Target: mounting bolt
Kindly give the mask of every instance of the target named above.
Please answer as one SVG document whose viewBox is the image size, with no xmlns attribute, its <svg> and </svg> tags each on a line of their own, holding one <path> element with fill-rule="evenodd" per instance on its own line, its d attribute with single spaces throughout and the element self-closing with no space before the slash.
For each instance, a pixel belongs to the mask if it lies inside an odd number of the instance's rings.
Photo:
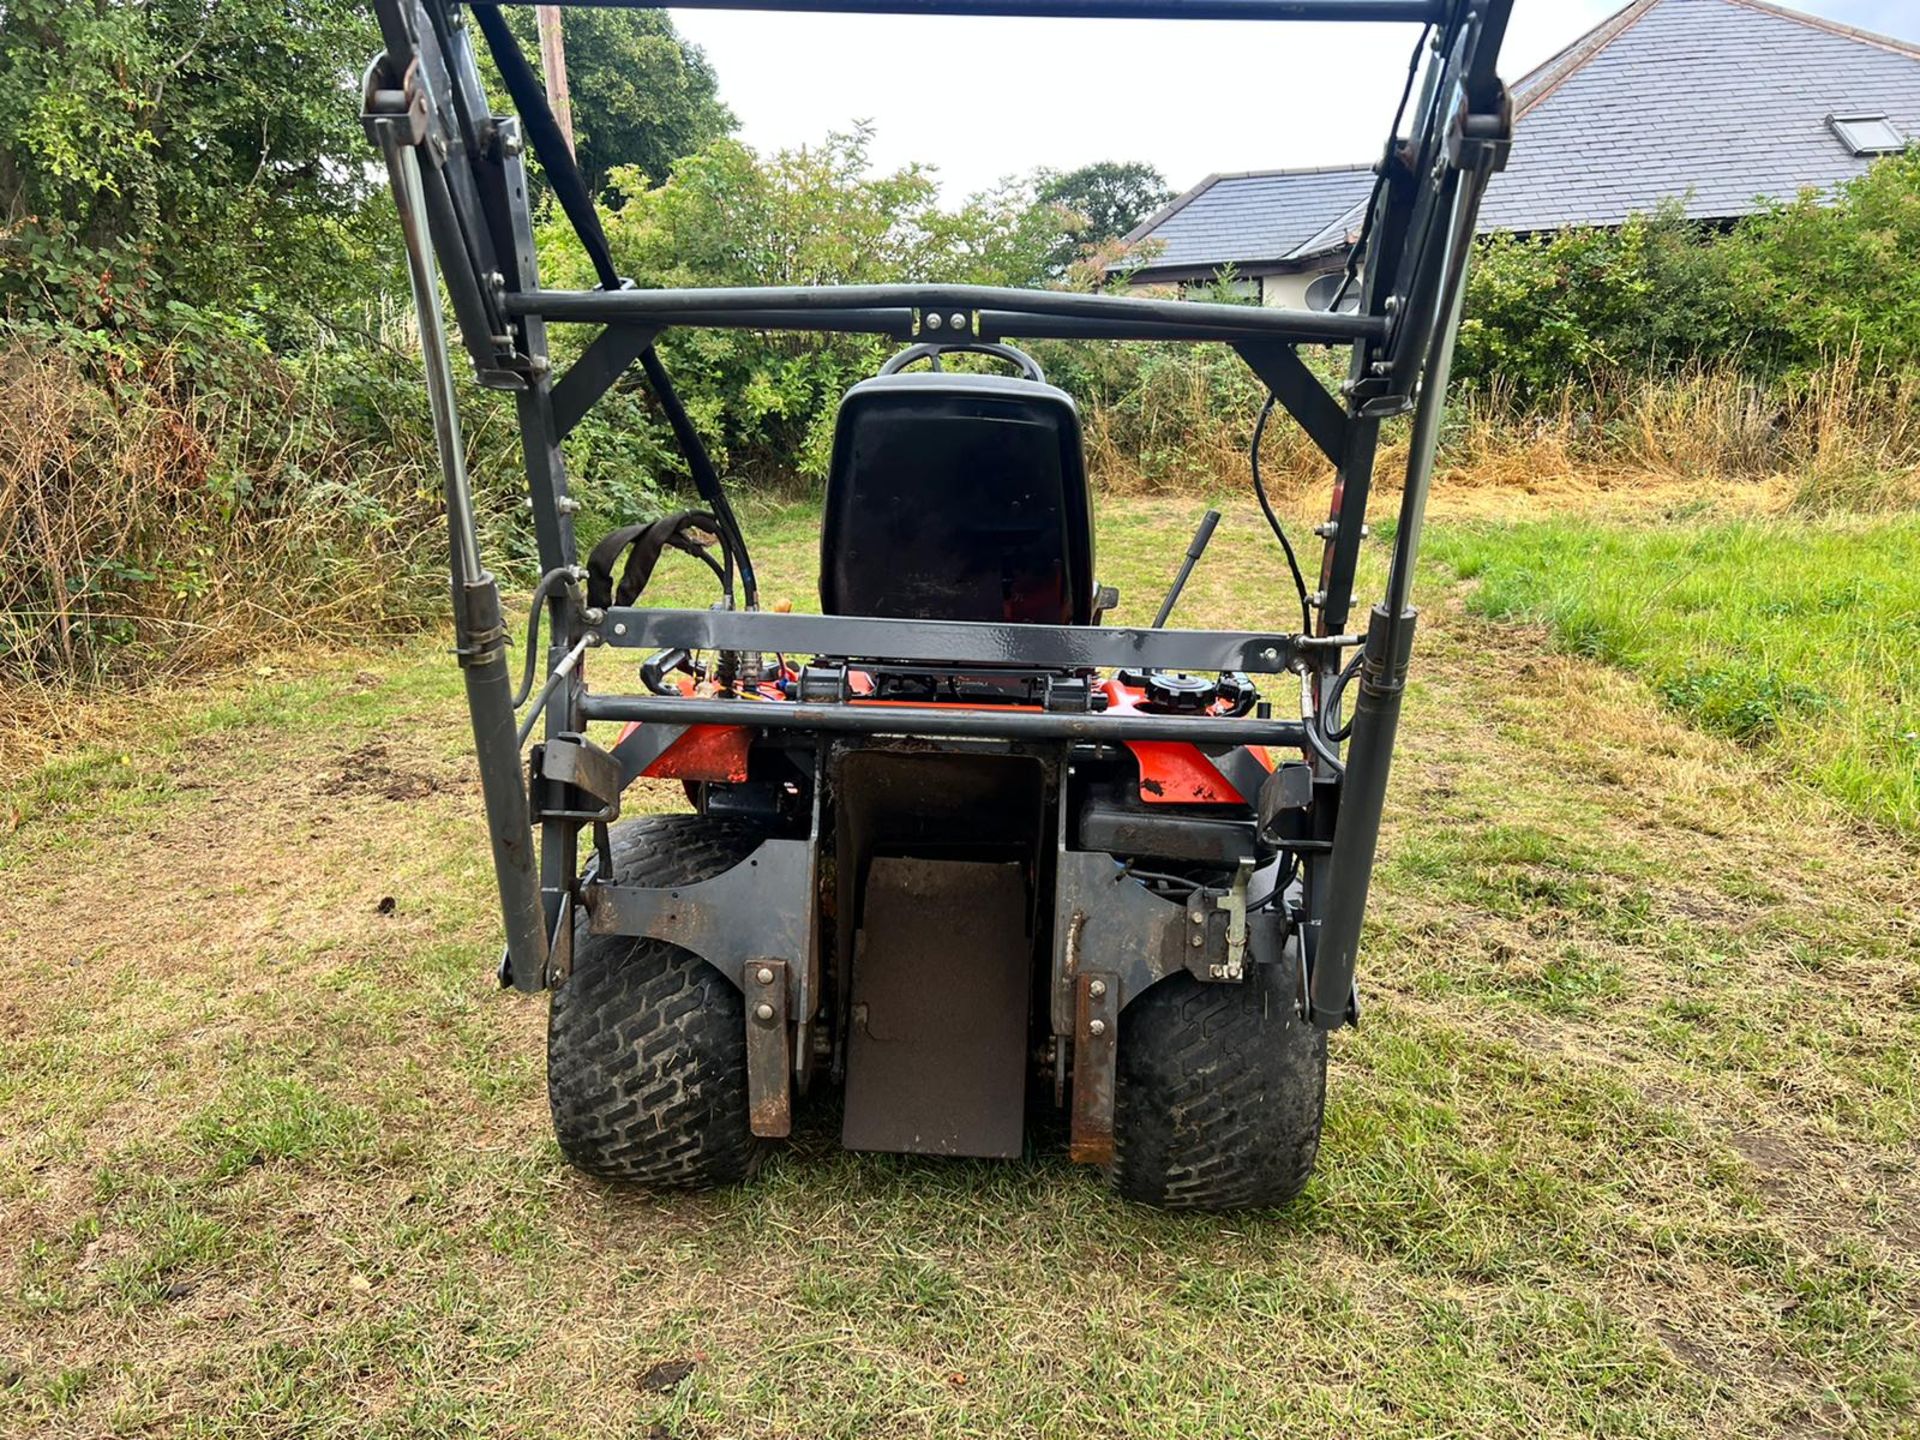
<svg viewBox="0 0 1920 1440">
<path fill-rule="evenodd" d="M 1088 1031 L 1091 1036 L 1098 1037 L 1104 1034 L 1107 1028 L 1106 1020 L 1096 1018 L 1089 1021 Z"/>
<path fill-rule="evenodd" d="M 774 973 L 770 967 L 762 966 L 757 969 L 755 977 L 757 982 L 762 985 L 770 985 L 774 979 Z"/>
<path fill-rule="evenodd" d="M 596 626 L 603 622 L 606 618 L 604 609 L 597 607 L 590 607 L 584 613 L 584 618 L 587 624 Z"/>
<path fill-rule="evenodd" d="M 774 1009 L 771 1004 L 763 1002 L 756 1007 L 754 1013 L 756 1020 L 764 1023 L 771 1022 L 774 1017 Z"/>
<path fill-rule="evenodd" d="M 1281 655 L 1277 648 L 1269 646 L 1260 652 L 1260 659 L 1266 663 L 1277 663 Z"/>
<path fill-rule="evenodd" d="M 949 317 L 949 325 L 951 329 L 964 331 L 968 328 L 967 316 L 960 313 L 955 313 Z"/>
<path fill-rule="evenodd" d="M 503 141 L 503 152 L 510 158 L 520 156 L 524 150 L 524 141 L 517 131 L 507 135 Z"/>
<path fill-rule="evenodd" d="M 1189 916 L 1190 922 L 1196 925 L 1204 925 L 1206 916 L 1203 911 L 1197 910 L 1189 911 Z"/>
<path fill-rule="evenodd" d="M 613 627 L 613 633 L 617 636 L 624 636 L 627 632 L 627 625 L 623 622 L 616 622 Z"/>
<path fill-rule="evenodd" d="M 1206 942 L 1203 934 L 1197 932 L 1192 935 L 1190 943 L 1193 948 L 1204 948 Z"/>
<path fill-rule="evenodd" d="M 924 328 L 931 330 L 936 330 L 942 328 L 944 321 L 942 316 L 936 312 L 924 317 Z"/>
<path fill-rule="evenodd" d="M 1096 979 L 1089 982 L 1089 995 L 1093 998 L 1103 998 L 1107 992 L 1107 986 L 1103 980 Z"/>
</svg>

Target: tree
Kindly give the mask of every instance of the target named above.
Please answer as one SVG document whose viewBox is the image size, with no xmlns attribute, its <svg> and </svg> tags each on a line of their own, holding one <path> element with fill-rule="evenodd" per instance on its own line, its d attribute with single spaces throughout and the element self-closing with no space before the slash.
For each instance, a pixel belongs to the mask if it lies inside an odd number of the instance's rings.
<svg viewBox="0 0 1920 1440">
<path fill-rule="evenodd" d="M 875 175 L 869 168 L 868 131 L 829 135 L 824 143 L 762 156 L 732 138 L 719 140 L 679 163 L 666 183 L 648 189 L 629 171 L 616 172 L 612 185 L 628 198 L 605 218 L 617 268 L 643 286 L 818 285 L 935 281 L 966 284 L 1027 285 L 1039 279 L 1060 234 L 1054 208 L 1037 205 L 1025 186 L 988 192 L 944 209 L 932 174 L 918 165 Z M 794 334 L 772 337 L 740 331 L 677 329 L 662 338 L 661 349 L 718 461 L 737 477 L 825 474 L 837 401 L 848 386 L 874 373 L 891 343 L 860 335 Z M 584 257 L 565 223 L 550 219 L 542 236 L 549 284 L 593 283 Z"/>
<path fill-rule="evenodd" d="M 1050 269 L 1055 273 L 1064 272 L 1074 259 L 1087 250 L 1119 239 L 1171 199 L 1173 194 L 1160 171 L 1142 162 L 1095 162 L 1065 174 L 1041 173 L 1035 192 L 1040 203 L 1056 207 L 1067 217 L 1065 239 L 1052 258 Z"/>
<path fill-rule="evenodd" d="M 565 10 L 563 30 L 575 128 L 576 159 L 592 192 L 605 191 L 615 169 L 629 166 L 653 186 L 665 182 L 674 163 L 732 131 L 738 123 L 718 97 L 716 75 L 700 48 L 681 39 L 665 11 L 583 8 Z M 515 7 L 508 17 L 531 64 L 540 68 L 533 9 Z"/>
<path fill-rule="evenodd" d="M 357 76 L 379 44 L 368 11 L 336 0 L 141 0 L 85 5 L 59 0 L 8 0 L 0 10 L 0 280 L 0 305 L 9 316 L 72 321 L 84 327 L 136 327 L 171 303 L 206 306 L 261 316 L 312 314 L 363 289 L 375 218 L 366 142 L 358 123 Z"/>
</svg>

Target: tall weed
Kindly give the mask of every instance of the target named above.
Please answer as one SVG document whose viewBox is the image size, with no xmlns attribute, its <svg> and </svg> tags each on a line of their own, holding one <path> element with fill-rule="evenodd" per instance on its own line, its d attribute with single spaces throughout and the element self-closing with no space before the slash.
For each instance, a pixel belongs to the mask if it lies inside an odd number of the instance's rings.
<svg viewBox="0 0 1920 1440">
<path fill-rule="evenodd" d="M 184 345 L 135 355 L 78 353 L 49 334 L 14 328 L 0 344 L 0 676 L 15 682 L 94 683 L 185 671 L 286 638 L 344 639 L 417 623 L 444 608 L 443 589 L 427 581 L 443 553 L 438 472 L 424 418 L 416 363 L 386 348 L 322 349 L 289 361 L 237 346 L 209 354 Z M 483 420 L 470 428 L 476 475 L 496 474 L 508 434 Z M 505 508 L 498 489 L 484 492 L 496 528 Z"/>
</svg>

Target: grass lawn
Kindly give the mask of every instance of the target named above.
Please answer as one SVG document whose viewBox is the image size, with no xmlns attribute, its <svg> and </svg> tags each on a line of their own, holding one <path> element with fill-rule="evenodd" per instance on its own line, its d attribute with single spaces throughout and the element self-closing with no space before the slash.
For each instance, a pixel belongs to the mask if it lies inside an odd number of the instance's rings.
<svg viewBox="0 0 1920 1440">
<path fill-rule="evenodd" d="M 439 638 L 357 655 L 310 656 L 123 705 L 58 761 L 7 778 L 0 851 L 0 1434 L 214 1436 L 1059 1437 L 1916 1435 L 1920 1410 L 1920 851 L 1910 834 L 1857 820 L 1880 804 L 1800 767 L 1791 714 L 1756 744 L 1692 725 L 1665 658 L 1741 652 L 1717 602 L 1656 620 L 1641 649 L 1576 646 L 1517 560 L 1526 529 L 1439 533 L 1362 971 L 1365 1026 L 1336 1037 L 1321 1173 L 1288 1209 L 1220 1221 L 1127 1207 L 1052 1149 L 1015 1164 L 847 1156 L 817 1110 L 756 1185 L 715 1196 L 649 1198 L 585 1181 L 565 1168 L 547 1132 L 540 1004 L 493 988 L 497 923 L 457 674 Z M 1288 614 L 1270 539 L 1234 507 L 1176 623 L 1251 623 Z M 1127 592 L 1123 617 L 1148 616 L 1200 507 L 1137 500 L 1104 507 L 1102 576 Z M 1564 594 L 1647 593 L 1649 548 L 1714 532 L 1544 528 Z M 794 509 L 756 526 L 766 598 L 808 599 L 816 530 Z M 1896 528 L 1822 538 L 1822 575 L 1912 597 L 1911 578 L 1860 567 Z M 1822 630 L 1827 684 L 1854 685 L 1839 637 L 1899 611 L 1863 597 L 1853 622 Z M 1721 592 L 1746 581 L 1738 550 L 1701 543 Z"/>
<path fill-rule="evenodd" d="M 1474 585 L 1468 606 L 1491 619 L 1544 623 L 1558 648 L 1643 673 L 1664 700 L 1706 729 L 1764 748 L 1795 772 L 1874 821 L 1920 831 L 1920 515 L 1887 520 L 1747 520 L 1716 524 L 1609 524 L 1573 517 L 1527 524 L 1442 528 L 1428 554 Z"/>
</svg>

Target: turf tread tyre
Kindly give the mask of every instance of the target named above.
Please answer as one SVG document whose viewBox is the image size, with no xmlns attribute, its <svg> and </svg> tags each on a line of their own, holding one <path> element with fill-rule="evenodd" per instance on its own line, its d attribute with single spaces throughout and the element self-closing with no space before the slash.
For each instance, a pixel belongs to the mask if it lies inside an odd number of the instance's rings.
<svg viewBox="0 0 1920 1440">
<path fill-rule="evenodd" d="M 1122 1011 L 1115 1094 L 1115 1156 L 1108 1175 L 1115 1189 L 1127 1198 L 1169 1209 L 1218 1211 L 1275 1206 L 1295 1197 L 1310 1179 L 1316 1157 L 1324 1111 L 1327 1035 L 1298 1017 L 1291 976 L 1283 966 L 1261 965 L 1241 984 L 1204 983 L 1183 972 L 1162 980 Z"/>
<path fill-rule="evenodd" d="M 743 995 L 723 975 L 691 952 L 661 941 L 585 934 L 577 938 L 572 974 L 552 993 L 548 1037 L 548 1087 L 555 1137 L 570 1163 L 589 1175 L 658 1188 L 706 1188 L 735 1183 L 752 1174 L 762 1148 L 749 1127 Z M 664 886 L 696 883 L 727 870 L 750 854 L 765 836 L 757 827 L 696 816 L 645 816 L 613 829 L 613 870 L 617 883 Z"/>
</svg>

